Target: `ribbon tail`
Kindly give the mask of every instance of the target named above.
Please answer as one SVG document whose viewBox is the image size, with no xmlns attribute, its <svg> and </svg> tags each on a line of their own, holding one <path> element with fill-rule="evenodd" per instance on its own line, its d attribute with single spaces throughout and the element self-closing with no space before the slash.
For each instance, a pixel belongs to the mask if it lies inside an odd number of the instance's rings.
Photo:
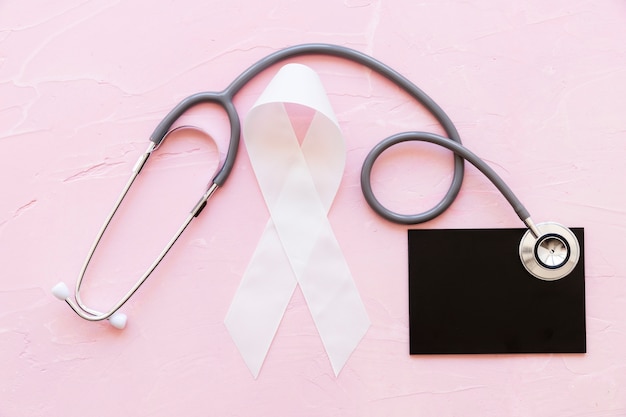
<svg viewBox="0 0 626 417">
<path fill-rule="evenodd" d="M 322 311 L 313 313 L 313 318 L 333 369 L 335 376 L 339 375 L 344 366 L 368 330 L 370 325 L 367 313 L 355 288 L 343 292 L 341 296 L 324 306 Z"/>
<path fill-rule="evenodd" d="M 308 262 L 305 267 L 301 268 L 294 267 L 298 281 L 333 368 L 336 377 L 339 374 L 346 362 L 358 345 L 370 326 L 369 318 L 339 244 L 329 223 L 321 217 L 310 216 L 308 222 L 314 225 L 318 233 L 308 253 Z M 280 226 L 276 225 L 280 233 Z M 285 239 L 283 235 L 283 244 Z"/>
<path fill-rule="evenodd" d="M 226 327 L 234 341 L 252 375 L 257 378 L 288 304 L 297 285 L 288 260 L 282 248 L 282 244 L 272 221 L 268 222 L 229 309 L 224 322 Z"/>
</svg>

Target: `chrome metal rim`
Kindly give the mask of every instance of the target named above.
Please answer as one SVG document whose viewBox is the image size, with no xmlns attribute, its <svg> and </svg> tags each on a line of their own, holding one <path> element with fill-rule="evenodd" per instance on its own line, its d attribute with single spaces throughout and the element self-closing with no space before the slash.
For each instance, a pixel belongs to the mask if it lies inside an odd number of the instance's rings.
<svg viewBox="0 0 626 417">
<path fill-rule="evenodd" d="M 549 222 L 537 224 L 537 228 L 541 234 L 538 239 L 528 230 L 524 235 L 521 240 L 519 248 L 519 255 L 523 265 L 528 272 L 535 277 L 547 281 L 554 281 L 566 277 L 576 266 L 580 256 L 580 249 L 578 241 L 576 237 L 571 230 L 557 223 Z"/>
</svg>

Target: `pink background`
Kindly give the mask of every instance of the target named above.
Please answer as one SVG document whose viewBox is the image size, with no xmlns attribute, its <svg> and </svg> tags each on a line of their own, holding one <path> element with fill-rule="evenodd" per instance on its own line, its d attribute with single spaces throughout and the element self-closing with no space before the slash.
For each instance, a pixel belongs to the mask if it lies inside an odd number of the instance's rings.
<svg viewBox="0 0 626 417">
<path fill-rule="evenodd" d="M 626 272 L 625 239 L 626 3 L 620 0 L 440 1 L 384 0 L 302 1 L 76 1 L 29 2 L 11 0 L 0 2 L 0 266 L 0 416 L 495 416 L 626 416 Z M 536 222 L 551 220 L 586 229 L 587 355 L 511 355 L 410 357 L 408 351 L 406 227 L 391 224 L 374 215 L 362 198 L 358 184 L 359 169 L 366 152 L 385 135 L 408 130 L 438 130 L 430 118 L 397 89 L 363 69 L 331 59 L 308 58 L 297 60 L 318 70 L 347 139 L 348 159 L 342 185 L 329 216 L 373 325 L 336 379 L 300 291 L 296 290 L 258 380 L 253 379 L 222 322 L 268 216 L 243 146 L 232 176 L 125 310 L 130 320 L 125 331 L 82 321 L 48 292 L 59 279 L 73 286 L 88 248 L 157 122 L 182 98 L 197 91 L 220 90 L 251 63 L 277 49 L 302 42 L 330 42 L 367 52 L 400 71 L 431 95 L 455 120 L 465 144 L 492 165 L 526 203 Z M 179 135 L 154 156 L 101 247 L 86 279 L 85 298 L 93 307 L 106 308 L 141 274 L 203 191 L 216 162 L 215 148 L 200 134 Z M 420 211 L 433 205 L 449 185 L 451 158 L 445 150 L 415 145 L 389 152 L 375 168 L 375 188 L 384 203 L 403 212 Z M 458 201 L 442 216 L 420 228 L 521 227 L 511 208 L 484 177 L 470 166 Z M 224 150 L 227 126 L 221 113 L 205 105 L 184 119 L 207 130 Z M 242 92 L 235 101 L 243 118 L 276 69 L 271 69 Z"/>
</svg>

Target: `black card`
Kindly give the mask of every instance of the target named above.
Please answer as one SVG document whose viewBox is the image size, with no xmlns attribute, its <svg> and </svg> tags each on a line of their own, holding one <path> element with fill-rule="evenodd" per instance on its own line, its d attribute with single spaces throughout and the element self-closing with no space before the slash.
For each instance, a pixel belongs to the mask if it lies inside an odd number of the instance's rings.
<svg viewBox="0 0 626 417">
<path fill-rule="evenodd" d="M 584 228 L 571 229 L 580 243 L 580 261 L 568 276 L 556 281 L 543 281 L 532 276 L 523 267 L 518 254 L 519 243 L 526 229 L 409 230 L 409 284 L 410 354 L 532 353 L 586 353 L 584 259 Z"/>
</svg>

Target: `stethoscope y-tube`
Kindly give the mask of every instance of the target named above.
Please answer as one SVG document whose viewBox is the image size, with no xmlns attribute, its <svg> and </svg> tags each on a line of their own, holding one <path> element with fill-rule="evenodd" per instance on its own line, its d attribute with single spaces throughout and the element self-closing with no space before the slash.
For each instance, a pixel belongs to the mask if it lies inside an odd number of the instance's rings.
<svg viewBox="0 0 626 417">
<path fill-rule="evenodd" d="M 446 211 L 456 198 L 460 190 L 464 175 L 464 160 L 468 161 L 486 176 L 505 197 L 528 230 L 522 238 L 519 249 L 519 255 L 523 265 L 532 276 L 548 281 L 559 279 L 568 275 L 577 264 L 579 256 L 579 246 L 575 236 L 569 229 L 556 223 L 534 224 L 528 211 L 504 181 L 480 158 L 463 146 L 455 125 L 441 107 L 413 83 L 393 69 L 370 56 L 346 47 L 328 44 L 305 44 L 286 48 L 266 56 L 245 70 L 223 92 L 202 92 L 187 97 L 171 110 L 158 125 L 150 137 L 150 145 L 136 164 L 130 179 L 97 237 L 93 245 L 78 279 L 73 301 L 65 284 L 58 284 L 53 291 L 58 298 L 65 300 L 78 315 L 90 321 L 109 319 L 115 327 L 124 328 L 127 318 L 118 311 L 147 279 L 192 220 L 200 213 L 216 190 L 224 185 L 235 164 L 240 141 L 241 131 L 240 119 L 233 102 L 237 93 L 259 74 L 277 63 L 303 55 L 321 55 L 337 57 L 363 65 L 392 82 L 421 104 L 439 123 L 448 137 L 426 132 L 405 132 L 386 138 L 373 148 L 364 160 L 361 175 L 361 186 L 365 200 L 376 213 L 387 220 L 400 224 L 411 225 L 429 221 Z M 107 312 L 101 313 L 86 306 L 81 301 L 79 293 L 86 269 L 103 234 L 133 182 L 152 153 L 170 133 L 174 124 L 186 112 L 194 106 L 211 102 L 222 107 L 226 113 L 230 124 L 230 135 L 229 146 L 224 160 L 210 184 L 183 224 L 153 263 L 126 295 Z M 432 143 L 454 152 L 454 173 L 448 190 L 438 204 L 423 213 L 408 215 L 398 214 L 386 208 L 376 199 L 371 186 L 371 172 L 377 158 L 389 147 L 408 141 L 419 141 Z"/>
</svg>

